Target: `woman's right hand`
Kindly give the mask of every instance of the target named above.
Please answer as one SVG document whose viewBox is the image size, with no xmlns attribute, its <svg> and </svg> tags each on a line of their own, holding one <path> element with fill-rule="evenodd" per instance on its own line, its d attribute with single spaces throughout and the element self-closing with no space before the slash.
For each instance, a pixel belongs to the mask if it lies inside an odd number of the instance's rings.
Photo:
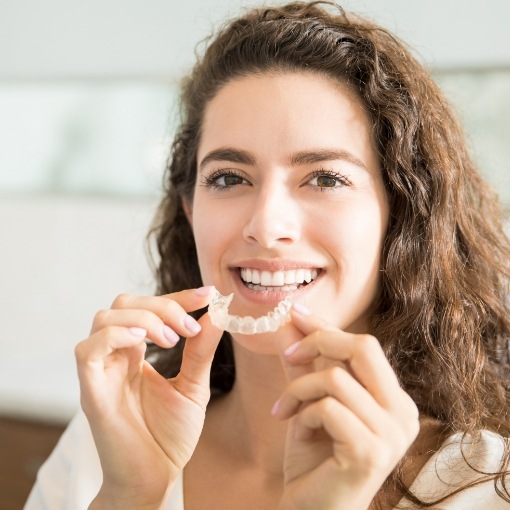
<svg viewBox="0 0 510 510">
<path fill-rule="evenodd" d="M 198 322 L 186 313 L 208 306 L 214 287 L 204 287 L 157 297 L 148 296 L 120 295 L 110 309 L 99 312 L 95 318 L 90 336 L 76 346 L 75 350 L 81 391 L 81 404 L 90 424 L 100 459 L 103 473 L 103 483 L 99 493 L 90 508 L 158 509 L 163 501 L 166 493 L 192 455 L 202 430 L 206 407 L 210 397 L 210 370 L 213 356 L 222 334 L 211 322 L 207 313 Z M 162 347 L 171 348 L 178 342 L 178 335 L 192 338 L 186 342 L 180 373 L 175 378 L 167 380 L 156 372 L 144 359 L 147 338 Z"/>
</svg>

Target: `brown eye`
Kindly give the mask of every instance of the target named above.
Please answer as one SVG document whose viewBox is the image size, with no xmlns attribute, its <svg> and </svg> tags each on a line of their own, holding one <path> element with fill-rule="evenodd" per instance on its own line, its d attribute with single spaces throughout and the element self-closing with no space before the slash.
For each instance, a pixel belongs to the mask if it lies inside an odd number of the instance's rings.
<svg viewBox="0 0 510 510">
<path fill-rule="evenodd" d="M 322 176 L 318 176 L 317 179 L 317 185 L 320 187 L 334 187 L 338 184 L 338 179 L 334 177 L 324 175 Z"/>
<path fill-rule="evenodd" d="M 238 185 L 243 184 L 245 180 L 241 177 L 237 175 L 231 175 L 233 174 L 229 175 L 226 175 L 222 176 L 217 179 L 218 184 L 224 186 L 234 186 Z"/>
<path fill-rule="evenodd" d="M 208 176 L 203 176 L 201 180 L 203 186 L 217 190 L 228 190 L 240 186 L 250 185 L 250 182 L 246 178 L 239 174 L 238 174 L 231 170 L 220 170 Z"/>
<path fill-rule="evenodd" d="M 307 182 L 307 184 L 315 189 L 320 191 L 329 190 L 335 190 L 340 188 L 352 186 L 350 182 L 344 175 L 332 171 L 326 170 L 318 170 L 312 174 L 310 179 Z"/>
</svg>

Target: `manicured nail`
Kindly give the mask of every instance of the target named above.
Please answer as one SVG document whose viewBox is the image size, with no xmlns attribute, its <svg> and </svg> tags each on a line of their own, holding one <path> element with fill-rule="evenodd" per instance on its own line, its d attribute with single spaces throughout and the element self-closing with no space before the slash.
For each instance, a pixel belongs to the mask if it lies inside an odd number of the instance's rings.
<svg viewBox="0 0 510 510">
<path fill-rule="evenodd" d="M 190 315 L 186 315 L 184 322 L 185 327 L 193 334 L 197 334 L 201 331 L 201 327 L 199 323 L 192 317 Z"/>
<path fill-rule="evenodd" d="M 300 303 L 295 303 L 292 305 L 292 309 L 297 313 L 304 316 L 311 315 L 311 313 L 310 311 L 304 304 Z"/>
<path fill-rule="evenodd" d="M 143 338 L 147 335 L 147 330 L 143 328 L 137 327 L 131 327 L 130 326 L 129 331 L 133 336 Z"/>
<path fill-rule="evenodd" d="M 197 295 L 202 296 L 208 296 L 214 288 L 214 286 L 202 286 L 204 287 L 197 288 L 195 292 L 196 292 Z"/>
<path fill-rule="evenodd" d="M 179 335 L 169 327 L 165 324 L 163 327 L 163 333 L 165 338 L 171 345 L 175 345 L 180 339 Z"/>
<path fill-rule="evenodd" d="M 299 341 L 294 343 L 285 349 L 284 354 L 286 356 L 291 356 L 298 348 L 301 342 L 300 343 Z"/>
<path fill-rule="evenodd" d="M 273 406 L 271 411 L 271 415 L 274 416 L 277 414 L 280 406 L 280 400 L 277 400 Z"/>
</svg>

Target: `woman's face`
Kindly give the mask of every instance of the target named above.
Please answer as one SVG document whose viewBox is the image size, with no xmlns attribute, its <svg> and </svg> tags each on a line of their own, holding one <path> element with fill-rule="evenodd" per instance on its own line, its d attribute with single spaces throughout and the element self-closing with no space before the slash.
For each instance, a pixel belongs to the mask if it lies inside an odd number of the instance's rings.
<svg viewBox="0 0 510 510">
<path fill-rule="evenodd" d="M 369 119 L 359 99 L 347 86 L 311 73 L 288 73 L 254 75 L 231 81 L 222 87 L 206 108 L 197 161 L 197 179 L 190 216 L 195 237 L 200 268 L 204 284 L 214 284 L 222 294 L 235 293 L 229 313 L 258 317 L 273 309 L 286 296 L 303 303 L 314 312 L 340 328 L 356 332 L 368 330 L 367 318 L 378 292 L 381 249 L 388 220 L 388 206 L 377 156 L 372 139 Z"/>
</svg>

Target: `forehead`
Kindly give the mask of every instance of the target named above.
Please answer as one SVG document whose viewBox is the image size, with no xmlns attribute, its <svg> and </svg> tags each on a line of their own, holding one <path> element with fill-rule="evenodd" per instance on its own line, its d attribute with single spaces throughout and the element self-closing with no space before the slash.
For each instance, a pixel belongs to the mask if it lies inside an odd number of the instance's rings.
<svg viewBox="0 0 510 510">
<path fill-rule="evenodd" d="M 347 149 L 364 160 L 374 158 L 372 141 L 371 136 L 371 124 L 362 102 L 357 95 L 348 85 L 311 72 L 282 72 L 251 75 L 233 80 L 224 85 L 207 105 L 204 117 L 198 153 L 199 160 L 205 153 L 223 146 L 237 147 L 262 156 L 276 156 L 309 148 L 332 148 Z"/>
</svg>

